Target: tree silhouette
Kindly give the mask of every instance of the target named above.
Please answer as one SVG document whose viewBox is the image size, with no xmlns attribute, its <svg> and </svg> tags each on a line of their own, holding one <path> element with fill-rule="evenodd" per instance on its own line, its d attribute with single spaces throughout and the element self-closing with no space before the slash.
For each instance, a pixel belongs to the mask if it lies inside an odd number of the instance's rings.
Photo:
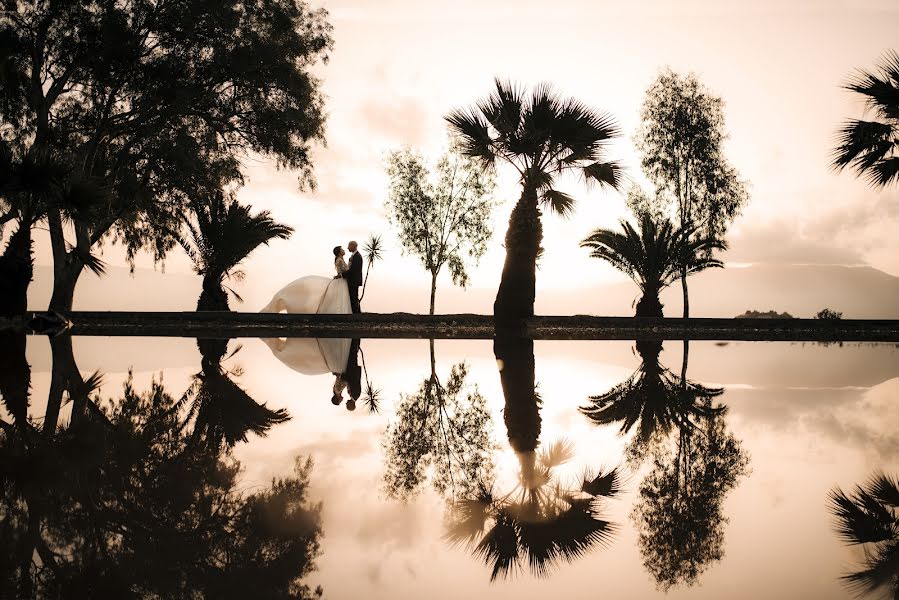
<svg viewBox="0 0 899 600">
<path fill-rule="evenodd" d="M 251 5 L 239 0 L 189 0 L 184 2 L 76 3 L 11 2 L 0 14 L 0 70 L 6 85 L 0 86 L 0 126 L 9 126 L 35 161 L 60 160 L 80 179 L 97 179 L 112 192 L 112 199 L 89 218 L 75 219 L 67 228 L 62 211 L 52 206 L 47 213 L 54 264 L 53 310 L 70 310 L 77 280 L 95 246 L 114 237 L 125 245 L 130 256 L 144 248 L 160 259 L 176 244 L 170 234 L 192 196 L 212 172 L 228 164 L 230 185 L 240 185 L 240 159 L 250 151 L 274 159 L 281 166 L 297 170 L 302 183 L 312 184 L 310 145 L 323 139 L 324 111 L 319 79 L 311 73 L 319 61 L 325 61 L 333 39 L 325 10 L 313 10 L 300 0 L 268 0 Z"/>
<path fill-rule="evenodd" d="M 849 495 L 836 486 L 829 494 L 829 509 L 836 519 L 836 532 L 844 543 L 863 546 L 865 556 L 863 564 L 853 571 L 842 576 L 842 580 L 857 597 L 876 594 L 882 597 L 899 597 L 899 483 L 896 478 L 877 472 L 862 486 L 857 486 Z"/>
<path fill-rule="evenodd" d="M 292 228 L 274 221 L 267 210 L 253 215 L 248 207 L 243 206 L 223 192 L 217 190 L 203 199 L 192 198 L 190 202 L 191 217 L 183 220 L 188 232 L 187 236 L 177 236 L 179 242 L 192 261 L 196 272 L 203 277 L 201 294 L 197 306 L 197 311 L 229 311 L 228 297 L 224 285 L 224 279 L 242 280 L 244 273 L 235 268 L 261 245 L 266 245 L 274 239 L 287 239 L 293 232 Z M 229 288 L 230 292 L 241 302 L 240 296 Z"/>
<path fill-rule="evenodd" d="M 597 229 L 581 242 L 581 246 L 591 249 L 591 256 L 606 261 L 630 277 L 638 286 L 642 295 L 636 307 L 636 317 L 663 317 L 659 293 L 672 283 L 683 273 L 685 264 L 688 275 L 713 267 L 723 267 L 723 262 L 711 256 L 712 250 L 726 250 L 726 245 L 722 240 L 697 236 L 697 227 L 676 227 L 667 219 L 658 222 L 648 214 L 641 214 L 639 221 L 639 233 L 628 221 L 621 221 L 622 232 L 605 229 Z"/>
<path fill-rule="evenodd" d="M 495 187 L 495 179 L 490 171 L 485 171 L 475 159 L 460 155 L 454 147 L 439 159 L 433 173 L 420 155 L 407 149 L 390 153 L 387 158 L 390 187 L 387 203 L 388 217 L 398 230 L 400 242 L 405 251 L 417 257 L 431 276 L 430 314 L 434 314 L 437 279 L 444 266 L 448 267 L 454 284 L 466 288 L 469 280 L 465 265 L 466 257 L 476 264 L 485 251 L 492 234 L 490 218 L 495 202 L 491 197 Z"/>
<path fill-rule="evenodd" d="M 511 214 L 505 239 L 506 257 L 494 308 L 495 317 L 509 321 L 534 315 L 536 261 L 541 251 L 542 231 L 540 206 L 546 206 L 564 217 L 573 211 L 575 199 L 554 187 L 557 177 L 566 172 L 581 174 L 587 183 L 594 182 L 617 189 L 621 178 L 619 165 L 606 159 L 607 145 L 619 132 L 611 117 L 593 110 L 577 100 L 562 97 L 548 85 L 539 85 L 529 94 L 507 82 L 496 79 L 494 92 L 471 108 L 455 110 L 445 117 L 454 132 L 459 135 L 461 152 L 492 169 L 499 162 L 509 163 L 517 171 L 522 189 L 521 195 Z"/>
<path fill-rule="evenodd" d="M 709 239 L 724 239 L 727 227 L 748 200 L 746 186 L 724 155 L 722 143 L 725 139 L 723 101 L 706 89 L 693 74 L 684 76 L 665 68 L 648 88 L 641 112 L 641 126 L 637 136 L 643 170 L 656 189 L 651 201 L 666 213 L 674 207 L 677 225 L 683 228 L 694 227 L 701 237 Z M 689 301 L 686 264 L 681 274 L 685 318 L 689 317 Z"/>
<path fill-rule="evenodd" d="M 232 447 L 239 442 L 246 442 L 248 433 L 265 436 L 270 428 L 291 419 L 286 409 L 271 410 L 266 405 L 258 403 L 231 378 L 242 375 L 240 367 L 225 369 L 221 363 L 227 350 L 228 340 L 198 340 L 198 345 L 203 353 L 200 372 L 193 376 L 192 383 L 182 396 L 180 403 L 190 403 L 186 421 L 193 421 L 193 435 L 213 448 Z M 236 354 L 242 348 L 238 346 L 230 356 Z"/>
<path fill-rule="evenodd" d="M 862 96 L 868 109 L 873 113 L 873 120 L 847 120 L 838 133 L 837 145 L 833 152 L 832 166 L 839 171 L 849 167 L 875 187 L 882 188 L 899 179 L 899 101 L 899 53 L 891 51 L 880 60 L 875 71 L 858 70 L 845 88 Z"/>
<path fill-rule="evenodd" d="M 273 481 L 271 487 L 249 494 L 237 490 L 238 462 L 206 444 L 198 444 L 182 426 L 177 403 L 157 381 L 148 392 L 139 395 L 128 380 L 122 398 L 110 401 L 101 411 L 104 419 L 83 419 L 51 435 L 28 438 L 6 430 L 0 432 L 0 479 L 2 558 L 0 562 L 0 590 L 12 597 L 239 598 L 253 596 L 262 588 L 271 598 L 310 598 L 322 594 L 301 582 L 311 572 L 320 550 L 321 504 L 311 504 L 306 496 L 312 461 L 298 459 L 294 475 Z"/>
<path fill-rule="evenodd" d="M 638 342 L 637 348 L 642 360 L 637 370 L 627 379 L 604 394 L 589 397 L 590 403 L 579 410 L 595 424 L 601 426 L 620 423 L 620 435 L 625 436 L 636 427 L 636 432 L 630 443 L 630 454 L 635 462 L 641 462 L 655 443 L 666 439 L 673 430 L 695 430 L 703 420 L 726 414 L 727 407 L 722 405 L 713 406 L 711 400 L 724 393 L 722 388 L 710 388 L 695 382 L 684 381 L 659 363 L 659 355 L 662 349 L 662 342 Z"/>
<path fill-rule="evenodd" d="M 467 387 L 468 367 L 464 362 L 454 365 L 445 384 L 441 382 L 437 374 L 433 340 L 430 340 L 431 374 L 424 380 L 415 394 L 404 395 L 397 409 L 395 421 L 388 427 L 383 444 L 386 459 L 385 486 L 388 496 L 405 500 L 415 495 L 425 480 L 430 478 L 436 491 L 442 495 L 447 494 L 453 499 L 459 496 L 470 496 L 477 492 L 482 482 L 492 479 L 493 473 L 491 430 L 492 422 L 483 397 L 476 388 Z"/>
<path fill-rule="evenodd" d="M 603 499 L 616 495 L 620 488 L 620 475 L 617 468 L 596 474 L 587 473 L 572 485 L 562 483 L 553 470 L 573 458 L 573 447 L 566 442 L 557 442 L 538 452 L 541 422 L 539 411 L 540 402 L 535 390 L 533 340 L 497 335 L 494 346 L 505 398 L 504 418 L 510 444 L 519 460 L 520 471 L 517 485 L 506 494 L 497 493 L 492 483 L 482 480 L 475 495 L 456 500 L 451 508 L 446 537 L 450 542 L 464 546 L 491 566 L 491 580 L 509 575 L 527 564 L 534 575 L 543 576 L 560 563 L 574 560 L 596 547 L 608 543 L 616 527 L 603 517 Z"/>
</svg>

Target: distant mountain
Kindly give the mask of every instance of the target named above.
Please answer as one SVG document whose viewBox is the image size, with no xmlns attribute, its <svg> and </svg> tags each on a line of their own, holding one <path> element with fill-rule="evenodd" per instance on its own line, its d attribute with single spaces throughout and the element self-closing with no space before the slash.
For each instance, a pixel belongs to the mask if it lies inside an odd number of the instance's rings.
<svg viewBox="0 0 899 600">
<path fill-rule="evenodd" d="M 842 312 L 844 318 L 899 318 L 899 278 L 870 267 L 803 265 L 755 265 L 747 267 L 709 270 L 689 279 L 691 316 L 731 318 L 748 310 L 770 310 L 810 319 L 824 307 Z M 137 269 L 133 278 L 126 268 L 111 267 L 105 277 L 98 278 L 89 273 L 83 274 L 75 295 L 75 310 L 134 310 L 171 311 L 194 310 L 200 290 L 200 278 L 192 274 Z M 638 288 L 627 280 L 620 283 L 597 286 L 547 290 L 538 288 L 536 307 L 538 314 L 584 314 L 618 316 L 631 316 Z M 385 269 L 372 275 L 363 305 L 364 310 L 375 312 L 428 312 L 428 279 L 425 273 L 414 281 L 396 278 Z M 438 289 L 436 312 L 490 314 L 496 288 L 474 288 L 463 290 L 446 284 Z M 236 288 L 246 303 L 232 303 L 235 310 L 254 311 L 267 303 L 273 293 L 297 275 L 252 270 Z M 52 289 L 52 269 L 38 266 L 29 295 L 29 305 L 33 310 L 46 308 Z M 676 283 L 661 295 L 667 316 L 680 316 L 681 310 L 681 287 Z"/>
</svg>

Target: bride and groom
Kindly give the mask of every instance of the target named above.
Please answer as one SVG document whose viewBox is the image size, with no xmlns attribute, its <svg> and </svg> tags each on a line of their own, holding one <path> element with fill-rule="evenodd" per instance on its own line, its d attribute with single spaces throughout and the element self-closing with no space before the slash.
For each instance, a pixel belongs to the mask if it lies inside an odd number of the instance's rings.
<svg viewBox="0 0 899 600">
<path fill-rule="evenodd" d="M 319 276 L 308 276 L 297 279 L 278 291 L 267 306 L 260 311 L 264 313 L 275 313 L 279 312 L 317 314 L 361 314 L 359 295 L 359 289 L 363 282 L 363 260 L 356 241 L 350 241 L 346 246 L 350 253 L 348 261 L 345 259 L 346 253 L 340 245 L 333 249 L 335 276 L 331 278 Z"/>
</svg>

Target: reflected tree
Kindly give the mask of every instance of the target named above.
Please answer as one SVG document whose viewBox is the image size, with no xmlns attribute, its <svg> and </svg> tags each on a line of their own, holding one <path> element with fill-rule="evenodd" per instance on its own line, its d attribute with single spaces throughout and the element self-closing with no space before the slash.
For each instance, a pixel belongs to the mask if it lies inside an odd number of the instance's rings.
<svg viewBox="0 0 899 600">
<path fill-rule="evenodd" d="M 24 331 L 1 331 L 0 336 L 0 392 L 5 410 L 11 415 L 14 425 L 20 426 L 26 423 L 29 402 L 31 375 L 31 369 L 26 357 L 26 336 Z"/>
<path fill-rule="evenodd" d="M 314 560 L 320 554 L 321 505 L 309 502 L 307 491 L 312 462 L 298 459 L 293 475 L 273 481 L 270 487 L 248 495 L 237 490 L 239 463 L 206 444 L 197 444 L 183 425 L 177 403 L 157 381 L 143 394 L 136 393 L 129 378 L 121 398 L 107 402 L 93 399 L 105 418 L 85 418 L 50 435 L 28 439 L 8 430 L 0 431 L 0 478 L 0 532 L 2 547 L 0 591 L 4 597 L 105 598 L 241 598 L 254 596 L 263 588 L 271 598 L 310 598 L 322 595 L 320 589 L 312 590 L 302 579 L 315 569 Z"/>
<path fill-rule="evenodd" d="M 240 345 L 229 355 L 225 357 L 229 340 L 197 339 L 202 354 L 201 371 L 193 376 L 192 383 L 181 398 L 180 403 L 191 403 L 185 422 L 193 421 L 192 435 L 213 448 L 232 447 L 239 442 L 246 442 L 248 433 L 265 436 L 271 427 L 287 421 L 290 417 L 286 409 L 272 410 L 264 404 L 259 404 L 241 387 L 232 379 L 243 374 L 242 369 L 238 366 L 227 369 L 222 365 L 222 361 L 232 357 L 240 351 Z"/>
<path fill-rule="evenodd" d="M 604 394 L 589 397 L 589 405 L 581 407 L 580 411 L 598 426 L 620 423 L 620 435 L 624 436 L 636 428 L 636 432 L 629 444 L 628 454 L 632 462 L 639 464 L 655 444 L 663 443 L 673 430 L 695 429 L 702 420 L 725 414 L 727 407 L 722 405 L 712 406 L 712 399 L 723 394 L 723 389 L 706 387 L 696 382 L 685 381 L 660 364 L 659 358 L 662 348 L 662 342 L 645 341 L 636 343 L 637 350 L 642 360 L 640 365 L 630 377 Z"/>
<path fill-rule="evenodd" d="M 464 362 L 454 365 L 444 384 L 437 375 L 434 342 L 430 340 L 431 374 L 421 384 L 416 393 L 403 396 L 397 411 L 395 422 L 388 427 L 383 444 L 386 459 L 385 488 L 388 496 L 405 500 L 415 495 L 425 480 L 430 478 L 435 489 L 442 495 L 447 494 L 454 499 L 458 496 L 470 496 L 476 493 L 483 481 L 493 478 L 492 452 L 494 447 L 491 437 L 492 422 L 485 400 L 476 387 L 467 386 L 468 368 Z"/>
<path fill-rule="evenodd" d="M 829 497 L 829 509 L 836 519 L 836 532 L 844 543 L 863 547 L 865 561 L 854 570 L 842 576 L 844 583 L 858 597 L 876 594 L 881 597 L 899 598 L 899 480 L 881 473 L 876 473 L 862 486 L 858 486 L 849 494 L 837 487 L 831 491 Z"/>
<path fill-rule="evenodd" d="M 724 530 L 727 520 L 722 511 L 724 497 L 748 471 L 749 458 L 738 440 L 725 429 L 726 406 L 713 404 L 723 393 L 723 389 L 707 387 L 686 379 L 684 370 L 679 377 L 659 363 L 662 342 L 642 341 L 635 346 L 642 359 L 640 367 L 628 379 L 604 394 L 591 397 L 589 404 L 581 408 L 581 412 L 598 425 L 620 424 L 620 434 L 624 436 L 635 429 L 627 451 L 630 463 L 638 465 L 649 459 L 651 468 L 639 487 L 639 497 L 631 515 L 638 531 L 638 542 L 645 567 L 662 590 L 679 585 L 693 585 L 705 570 L 724 556 Z"/>
<path fill-rule="evenodd" d="M 541 424 L 540 401 L 535 389 L 533 340 L 497 335 L 494 346 L 505 398 L 504 418 L 509 441 L 518 458 L 520 470 L 517 485 L 506 494 L 498 493 L 493 484 L 481 483 L 476 495 L 457 500 L 452 506 L 447 526 L 447 539 L 468 549 L 491 566 L 491 580 L 507 576 L 528 566 L 534 575 L 543 576 L 560 563 L 573 561 L 592 549 L 609 543 L 616 527 L 603 516 L 603 500 L 617 494 L 620 489 L 620 475 L 617 468 L 596 474 L 586 473 L 572 485 L 564 484 L 554 470 L 572 458 L 574 449 L 567 442 L 558 442 L 538 451 Z"/>
</svg>

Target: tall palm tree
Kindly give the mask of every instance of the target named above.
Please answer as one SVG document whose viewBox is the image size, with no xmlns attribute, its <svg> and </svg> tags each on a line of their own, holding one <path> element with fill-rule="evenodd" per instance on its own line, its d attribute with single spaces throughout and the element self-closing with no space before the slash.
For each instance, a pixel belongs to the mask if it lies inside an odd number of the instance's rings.
<svg viewBox="0 0 899 600">
<path fill-rule="evenodd" d="M 836 530 L 840 538 L 848 544 L 864 546 L 865 561 L 861 568 L 842 577 L 847 586 L 858 596 L 879 593 L 886 597 L 899 598 L 899 480 L 880 473 L 873 475 L 864 486 L 857 486 L 851 494 L 847 494 L 839 488 L 834 488 L 830 493 L 830 510 L 837 520 Z"/>
<path fill-rule="evenodd" d="M 536 265 L 542 239 L 541 207 L 546 207 L 564 217 L 572 212 L 575 202 L 573 197 L 554 188 L 557 177 L 567 172 L 579 173 L 589 183 L 593 182 L 617 189 L 621 180 L 620 166 L 606 159 L 607 144 L 620 133 L 611 116 L 593 110 L 577 100 L 561 97 L 550 85 L 539 85 L 529 94 L 507 82 L 496 79 L 494 92 L 474 106 L 453 111 L 445 117 L 454 132 L 459 134 L 461 152 L 478 160 L 486 167 L 493 168 L 498 161 L 511 164 L 517 172 L 522 189 L 521 195 L 511 214 L 505 240 L 506 258 L 494 308 L 495 318 L 509 321 L 534 315 Z"/>
<path fill-rule="evenodd" d="M 863 96 L 868 109 L 873 113 L 871 120 L 848 119 L 837 134 L 837 145 L 833 152 L 832 166 L 839 171 L 849 166 L 875 187 L 884 187 L 899 179 L 899 53 L 891 51 L 880 60 L 875 71 L 858 70 L 845 88 Z"/>
<path fill-rule="evenodd" d="M 608 262 L 631 278 L 638 286 L 642 295 L 636 307 L 636 317 L 662 317 L 663 313 L 659 295 L 662 290 L 680 277 L 684 271 L 689 275 L 713 267 L 723 267 L 723 263 L 712 256 L 712 251 L 727 249 L 726 242 L 717 238 L 698 236 L 696 227 L 676 227 L 667 219 L 658 222 L 648 214 L 642 214 L 639 221 L 639 233 L 628 221 L 621 221 L 622 232 L 605 229 L 597 229 L 581 242 L 581 247 L 591 248 L 591 256 Z"/>
<path fill-rule="evenodd" d="M 580 412 L 597 425 L 620 424 L 620 434 L 624 435 L 637 426 L 637 433 L 631 445 L 641 456 L 653 440 L 665 437 L 674 429 L 696 429 L 702 420 L 725 414 L 727 407 L 722 405 L 713 406 L 710 400 L 723 394 L 723 388 L 710 388 L 695 382 L 682 380 L 660 364 L 659 357 L 662 346 L 661 342 L 641 342 L 637 347 L 642 359 L 641 365 L 628 379 L 603 394 L 589 397 L 590 403 L 580 408 Z"/>
<path fill-rule="evenodd" d="M 193 262 L 195 271 L 203 277 L 202 290 L 197 307 L 198 311 L 229 311 L 228 295 L 225 290 L 224 280 L 232 278 L 239 281 L 243 278 L 243 272 L 234 269 L 259 246 L 266 245 L 273 239 L 286 239 L 293 233 L 292 227 L 275 222 L 267 210 L 252 216 L 250 209 L 221 191 L 208 197 L 192 200 L 190 204 L 192 216 L 184 220 L 189 236 L 178 235 L 179 242 Z M 229 288 L 239 302 L 243 300 Z"/>
<path fill-rule="evenodd" d="M 530 469 L 524 467 L 517 486 L 506 494 L 496 494 L 493 489 L 483 486 L 477 496 L 456 501 L 453 505 L 445 537 L 452 543 L 467 547 L 491 566 L 491 581 L 521 568 L 526 563 L 536 576 L 545 576 L 549 570 L 564 561 L 571 562 L 595 547 L 608 544 L 617 527 L 603 517 L 601 500 L 616 496 L 620 491 L 621 476 L 617 469 L 595 475 L 587 473 L 574 486 L 561 484 L 552 469 L 570 460 L 573 454 L 571 446 L 564 442 L 557 442 L 539 454 Z"/>
</svg>

